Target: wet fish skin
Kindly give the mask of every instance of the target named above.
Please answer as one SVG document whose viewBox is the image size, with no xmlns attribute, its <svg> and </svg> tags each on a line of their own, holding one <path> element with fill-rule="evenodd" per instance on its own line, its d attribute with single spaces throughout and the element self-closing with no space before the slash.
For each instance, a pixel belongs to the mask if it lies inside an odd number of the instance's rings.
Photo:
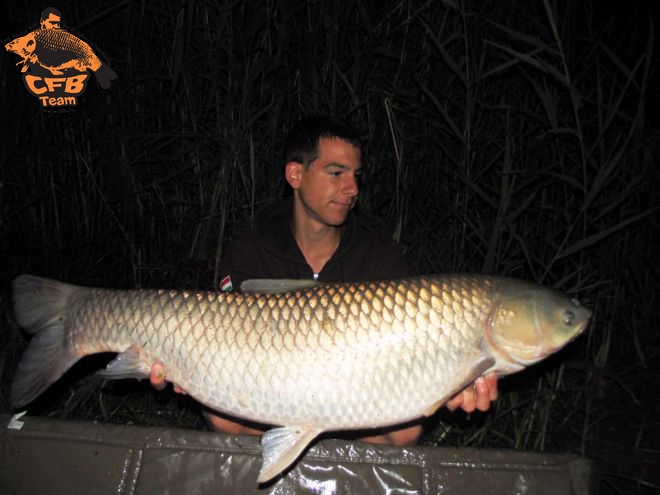
<svg viewBox="0 0 660 495">
<path fill-rule="evenodd" d="M 280 281 L 252 282 L 256 289 L 274 293 L 228 293 L 150 290 L 124 291 L 78 287 L 24 274 L 14 281 L 15 312 L 20 325 L 35 335 L 19 365 L 11 393 L 11 403 L 18 407 L 33 400 L 80 358 L 92 353 L 112 351 L 121 353 L 104 371 L 109 378 L 146 377 L 155 360 L 163 361 L 169 378 L 207 406 L 235 416 L 279 426 L 262 437 L 264 463 L 258 481 L 267 481 L 289 466 L 321 431 L 389 426 L 431 414 L 459 390 L 485 372 L 494 371 L 501 375 L 515 372 L 556 351 L 583 331 L 590 317 L 590 311 L 553 290 L 519 280 L 481 275 L 440 275 L 379 282 L 322 285 L 298 281 L 283 283 L 290 289 L 279 293 Z"/>
</svg>

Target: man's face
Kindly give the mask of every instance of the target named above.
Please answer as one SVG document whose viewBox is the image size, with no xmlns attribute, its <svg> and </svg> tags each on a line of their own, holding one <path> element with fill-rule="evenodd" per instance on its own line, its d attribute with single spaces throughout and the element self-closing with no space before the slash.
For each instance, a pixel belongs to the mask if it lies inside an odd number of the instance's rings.
<svg viewBox="0 0 660 495">
<path fill-rule="evenodd" d="M 41 22 L 41 27 L 47 29 L 59 29 L 60 27 L 60 17 L 52 13 L 50 13 L 48 18 L 42 21 Z"/>
<path fill-rule="evenodd" d="M 320 138 L 318 149 L 318 157 L 306 170 L 302 164 L 296 164 L 295 173 L 299 175 L 293 181 L 289 180 L 293 188 L 298 191 L 298 196 L 305 215 L 310 218 L 324 225 L 333 226 L 338 226 L 344 223 L 349 212 L 355 205 L 359 191 L 358 184 L 358 177 L 361 166 L 361 154 L 359 149 L 347 142 L 337 138 Z"/>
</svg>

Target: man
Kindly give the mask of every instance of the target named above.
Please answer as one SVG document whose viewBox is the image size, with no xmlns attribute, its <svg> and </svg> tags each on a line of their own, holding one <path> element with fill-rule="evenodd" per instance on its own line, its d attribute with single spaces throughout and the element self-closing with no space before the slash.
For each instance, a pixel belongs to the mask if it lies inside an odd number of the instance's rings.
<svg viewBox="0 0 660 495">
<path fill-rule="evenodd" d="M 361 146 L 356 132 L 342 121 L 321 115 L 303 119 L 292 128 L 286 143 L 285 178 L 293 192 L 293 197 L 279 202 L 256 217 L 254 229 L 233 245 L 222 265 L 227 276 L 222 282 L 223 287 L 238 287 L 242 281 L 253 278 L 313 279 L 326 282 L 377 280 L 406 276 L 406 267 L 401 250 L 395 242 L 373 227 L 373 222 L 353 211 L 359 192 L 358 178 L 361 172 Z M 496 376 L 491 374 L 478 380 L 446 404 L 451 411 L 461 406 L 467 413 L 477 409 L 485 411 L 497 396 Z M 420 423 L 364 438 L 368 442 L 407 445 L 416 443 L 423 432 Z M 217 431 L 234 434 L 262 434 L 262 429 L 209 411 L 204 413 L 211 428 Z M 165 379 L 161 365 L 152 367 L 151 382 L 157 388 L 165 387 Z"/>
<path fill-rule="evenodd" d="M 40 20 L 40 25 L 41 29 L 61 29 L 61 14 L 56 8 L 49 7 L 42 12 Z"/>
</svg>

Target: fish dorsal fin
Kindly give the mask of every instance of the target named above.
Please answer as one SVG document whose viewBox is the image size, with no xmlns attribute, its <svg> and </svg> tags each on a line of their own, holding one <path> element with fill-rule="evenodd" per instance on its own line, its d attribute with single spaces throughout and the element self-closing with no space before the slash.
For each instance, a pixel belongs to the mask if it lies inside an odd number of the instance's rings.
<svg viewBox="0 0 660 495">
<path fill-rule="evenodd" d="M 438 409 L 458 393 L 462 391 L 466 386 L 473 382 L 489 370 L 495 365 L 495 359 L 489 356 L 482 356 L 461 376 L 457 377 L 456 383 L 460 384 L 458 387 L 435 402 L 424 412 L 424 416 L 429 417 L 433 415 Z"/>
<path fill-rule="evenodd" d="M 122 379 L 131 378 L 142 379 L 149 378 L 150 370 L 150 366 L 145 362 L 140 360 L 140 353 L 137 346 L 131 346 L 123 352 L 118 354 L 104 369 L 96 373 L 106 379 Z"/>
<path fill-rule="evenodd" d="M 306 289 L 318 285 L 318 282 L 311 280 L 279 279 L 250 279 L 241 283 L 240 288 L 242 292 L 271 294 Z"/>
<path fill-rule="evenodd" d="M 299 427 L 279 427 L 267 431 L 262 435 L 261 442 L 263 462 L 257 481 L 260 483 L 264 483 L 272 479 L 283 471 L 297 459 L 314 438 L 320 434 L 322 430 L 318 429 L 307 429 Z"/>
</svg>

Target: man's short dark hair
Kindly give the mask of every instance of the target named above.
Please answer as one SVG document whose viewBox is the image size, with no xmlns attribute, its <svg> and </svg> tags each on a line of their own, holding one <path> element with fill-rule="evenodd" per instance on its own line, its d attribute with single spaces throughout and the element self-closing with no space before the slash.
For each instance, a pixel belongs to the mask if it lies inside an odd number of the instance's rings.
<svg viewBox="0 0 660 495">
<path fill-rule="evenodd" d="M 48 19 L 51 13 L 52 14 L 53 14 L 61 19 L 61 14 L 59 10 L 55 8 L 51 7 L 47 8 L 42 12 L 40 21 L 44 21 Z"/>
<path fill-rule="evenodd" d="M 304 164 L 305 168 L 309 168 L 311 164 L 318 156 L 318 146 L 320 138 L 337 138 L 351 144 L 361 151 L 361 145 L 357 131 L 348 123 L 340 119 L 326 115 L 319 114 L 307 117 L 294 124 L 287 137 L 285 145 L 285 163 L 296 162 Z"/>
</svg>

